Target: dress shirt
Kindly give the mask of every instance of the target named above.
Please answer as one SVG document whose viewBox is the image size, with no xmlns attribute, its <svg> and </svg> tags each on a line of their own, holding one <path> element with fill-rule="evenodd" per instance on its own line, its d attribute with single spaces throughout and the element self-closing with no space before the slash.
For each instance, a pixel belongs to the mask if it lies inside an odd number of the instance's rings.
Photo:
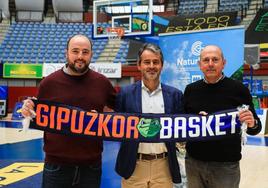
<svg viewBox="0 0 268 188">
<path fill-rule="evenodd" d="M 161 84 L 158 85 L 157 89 L 152 92 L 144 85 L 143 80 L 142 83 L 142 113 L 163 113 L 165 112 L 164 107 L 164 103 L 162 91 Z M 167 152 L 167 149 L 164 143 L 141 143 L 139 144 L 138 153 L 149 154 L 157 154 L 165 152 Z"/>
</svg>

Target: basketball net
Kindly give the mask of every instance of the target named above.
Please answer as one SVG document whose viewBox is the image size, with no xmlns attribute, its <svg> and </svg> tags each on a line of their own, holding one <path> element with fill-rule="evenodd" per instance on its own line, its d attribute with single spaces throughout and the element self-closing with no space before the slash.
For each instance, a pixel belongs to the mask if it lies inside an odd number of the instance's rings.
<svg viewBox="0 0 268 188">
<path fill-rule="evenodd" d="M 121 37 L 123 37 L 125 33 L 125 32 L 124 28 L 120 27 L 108 27 L 106 31 L 107 31 L 108 40 L 111 42 L 116 41 L 121 41 Z"/>
</svg>

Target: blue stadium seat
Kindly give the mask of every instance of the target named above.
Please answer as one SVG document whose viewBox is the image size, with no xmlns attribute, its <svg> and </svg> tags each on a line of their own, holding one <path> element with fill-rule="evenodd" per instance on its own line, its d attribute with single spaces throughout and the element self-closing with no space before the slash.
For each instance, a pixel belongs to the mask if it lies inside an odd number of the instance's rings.
<svg viewBox="0 0 268 188">
<path fill-rule="evenodd" d="M 219 3 L 219 11 L 239 11 L 245 8 L 248 8 L 249 6 L 249 0 L 239 0 L 235 1 L 231 0 L 220 0 Z"/>
<path fill-rule="evenodd" d="M 5 53 L 1 55 L 3 59 L 8 59 L 6 58 L 10 57 L 11 54 L 10 54 Z"/>
<path fill-rule="evenodd" d="M 265 0 L 264 3 L 264 7 L 268 7 L 268 0 Z"/>
<path fill-rule="evenodd" d="M 205 0 L 188 1 L 186 0 L 180 0 L 179 3 L 180 1 L 178 9 L 178 14 L 186 14 L 199 13 L 203 13 L 205 9 Z"/>
<path fill-rule="evenodd" d="M 65 54 L 66 42 L 70 36 L 72 36 L 76 33 L 84 34 L 91 38 L 92 34 L 92 24 L 76 23 L 69 23 L 49 24 L 30 22 L 25 23 L 23 22 L 18 22 L 12 24 L 9 29 L 0 47 L 1 47 L 0 58 L 5 60 L 9 59 L 19 63 L 23 61 L 24 62 L 28 62 L 32 61 L 36 63 L 51 62 L 65 62 Z M 95 45 L 93 46 L 95 54 L 93 58 L 93 61 L 97 59 L 105 47 L 108 41 L 107 39 L 100 39 L 94 41 Z M 107 23 L 100 23 L 104 25 L 110 25 Z"/>
</svg>

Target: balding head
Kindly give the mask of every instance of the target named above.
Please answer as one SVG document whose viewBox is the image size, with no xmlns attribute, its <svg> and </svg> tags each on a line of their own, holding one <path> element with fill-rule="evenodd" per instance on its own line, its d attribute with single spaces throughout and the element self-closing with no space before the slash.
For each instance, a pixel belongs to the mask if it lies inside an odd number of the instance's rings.
<svg viewBox="0 0 268 188">
<path fill-rule="evenodd" d="M 224 60 L 224 56 L 222 51 L 220 47 L 215 45 L 208 45 L 204 47 L 201 51 L 200 56 L 200 61 L 204 53 L 208 52 L 212 52 L 219 53 L 222 59 Z"/>
<path fill-rule="evenodd" d="M 89 42 L 90 46 L 90 50 L 92 50 L 92 41 L 86 36 L 81 34 L 77 34 L 73 36 L 68 39 L 66 49 L 69 50 L 69 44 L 74 40 L 79 39 L 84 40 L 88 42 Z"/>
<path fill-rule="evenodd" d="M 222 72 L 226 63 L 221 48 L 215 45 L 209 45 L 202 49 L 202 50 L 200 54 L 200 58 L 199 65 L 201 71 L 203 72 L 204 76 L 204 77 L 208 83 L 215 83 L 221 78 L 223 74 Z"/>
</svg>

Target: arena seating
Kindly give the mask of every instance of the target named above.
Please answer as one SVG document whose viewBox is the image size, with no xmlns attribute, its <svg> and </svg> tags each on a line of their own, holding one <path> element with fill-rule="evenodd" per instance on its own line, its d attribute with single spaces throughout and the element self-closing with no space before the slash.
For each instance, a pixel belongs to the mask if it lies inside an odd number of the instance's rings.
<svg viewBox="0 0 268 188">
<path fill-rule="evenodd" d="M 114 63 L 116 63 L 124 61 L 124 59 L 126 59 L 129 47 L 129 43 L 127 41 L 123 41 L 119 49 L 119 50 L 116 55 L 114 61 Z"/>
<path fill-rule="evenodd" d="M 92 24 L 80 23 L 66 23 L 48 24 L 32 22 L 16 22 L 18 23 L 11 24 L 3 41 L 0 46 L 1 51 L 0 54 L 0 58 L 2 62 L 23 63 L 65 63 L 65 54 L 66 42 L 70 36 L 80 33 L 86 35 L 90 38 L 92 37 Z M 108 39 L 97 39 L 93 40 L 93 52 L 92 62 L 97 62 L 103 51 L 106 47 L 108 43 Z M 124 63 L 126 62 L 126 56 L 121 56 L 119 60 L 114 61 Z M 127 41 L 122 42 L 122 47 L 117 49 L 127 49 L 126 47 Z M 102 24 L 108 24 L 106 23 L 99 23 Z"/>
<path fill-rule="evenodd" d="M 206 1 L 204 0 L 189 1 L 187 0 L 180 0 L 179 2 L 178 13 L 179 15 L 184 14 L 202 13 L 204 13 L 204 12 L 206 5 Z"/>
<path fill-rule="evenodd" d="M 220 0 L 219 3 L 219 5 L 218 10 L 221 11 L 239 11 L 245 8 L 247 9 L 249 6 L 249 0 L 239 0 L 235 1 L 231 0 Z"/>
<path fill-rule="evenodd" d="M 268 0 L 264 0 L 264 7 L 268 7 Z"/>
<path fill-rule="evenodd" d="M 18 22 L 10 25 L 9 29 L 2 42 L 0 45 L 0 60 L 3 62 L 26 63 L 60 63 L 65 62 L 65 54 L 64 56 L 66 42 L 69 37 L 77 33 L 84 34 L 91 38 L 92 34 L 92 25 L 84 23 L 50 23 Z M 109 42 L 107 39 L 99 39 L 94 41 L 93 49 L 94 53 L 92 58 L 92 62 L 112 62 L 116 63 L 120 62 L 123 63 L 127 62 L 126 58 L 128 51 L 128 43 L 125 39 L 121 41 L 121 45 L 117 51 L 113 48 L 113 53 L 108 54 L 106 48 L 111 48 L 107 46 Z M 199 13 L 204 13 L 207 7 L 207 0 L 196 0 L 192 1 L 186 0 L 179 0 L 178 8 L 177 9 L 179 15 L 183 15 Z M 240 11 L 243 9 L 248 9 L 249 5 L 252 1 L 250 0 L 218 0 L 217 7 L 219 11 Z M 263 0 L 263 6 L 268 8 L 268 0 Z M 240 22 L 243 18 L 239 13 L 238 22 Z M 109 23 L 98 23 L 98 26 L 106 25 Z M 85 7 L 88 7 L 88 1 L 84 3 Z"/>
</svg>

